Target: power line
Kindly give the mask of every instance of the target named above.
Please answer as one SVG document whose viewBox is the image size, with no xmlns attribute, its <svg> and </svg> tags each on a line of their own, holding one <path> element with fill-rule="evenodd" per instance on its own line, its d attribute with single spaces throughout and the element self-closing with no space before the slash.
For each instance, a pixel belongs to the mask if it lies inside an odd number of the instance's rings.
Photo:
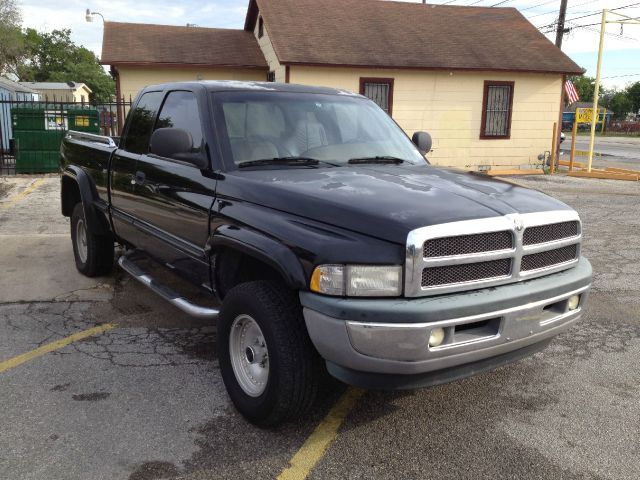
<svg viewBox="0 0 640 480">
<path fill-rule="evenodd" d="M 601 14 L 602 10 L 600 10 L 593 13 L 565 20 L 568 22 Z M 607 10 L 611 11 L 619 10 L 632 7 L 639 5 L 640 5 L 640 1 L 636 3 Z M 543 28 L 556 25 L 553 22 L 552 24 L 544 25 L 537 28 Z"/>
<path fill-rule="evenodd" d="M 619 78 L 625 77 L 640 76 L 640 73 L 634 73 L 636 74 L 632 74 L 620 75 L 612 76 L 602 77 L 602 79 L 606 79 Z"/>
<path fill-rule="evenodd" d="M 503 4 L 506 3 L 513 1 L 516 1 L 514 0 L 504 0 L 500 1 L 500 2 L 490 6 L 491 7 L 495 7 Z"/>
<path fill-rule="evenodd" d="M 601 0 L 590 0 L 586 2 L 585 2 L 572 6 L 568 7 L 566 11 L 571 10 L 581 6 L 593 3 L 600 1 Z M 527 17 L 529 19 L 537 17 L 554 13 L 555 14 L 557 10 L 553 10 L 541 13 Z M 542 4 L 536 5 L 539 6 L 546 5 L 546 4 L 554 2 L 558 0 L 551 0 L 553 1 Z M 520 10 L 520 12 L 533 8 L 537 7 L 535 6 L 533 7 L 528 7 L 530 8 Z M 587 13 L 585 12 L 576 12 L 579 13 Z"/>
<path fill-rule="evenodd" d="M 610 32 L 605 31 L 604 33 L 609 36 L 614 37 L 620 40 L 632 40 L 630 41 L 640 42 L 640 39 L 632 37 L 625 36 L 621 34 L 617 34 Z M 599 22 L 594 24 L 582 25 L 578 25 L 571 27 L 571 29 L 584 28 L 589 31 L 600 34 L 600 29 L 594 28 L 592 27 L 596 25 L 601 25 Z"/>
<path fill-rule="evenodd" d="M 535 5 L 525 8 L 518 10 L 521 12 L 532 9 L 542 6 L 548 5 L 548 4 L 557 2 L 559 0 L 552 0 L 539 4 Z M 590 0 L 593 1 L 600 1 L 598 0 Z M 556 10 L 552 11 L 555 12 L 555 11 Z"/>
</svg>

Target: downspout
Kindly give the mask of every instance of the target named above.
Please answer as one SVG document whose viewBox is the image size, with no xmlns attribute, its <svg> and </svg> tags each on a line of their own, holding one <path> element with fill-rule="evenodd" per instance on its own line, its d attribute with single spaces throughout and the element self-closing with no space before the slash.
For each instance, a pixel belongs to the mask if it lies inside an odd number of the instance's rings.
<svg viewBox="0 0 640 480">
<path fill-rule="evenodd" d="M 111 64 L 110 72 L 116 83 L 116 105 L 118 128 L 118 136 L 122 135 L 123 123 L 123 105 L 124 99 L 121 94 L 121 89 L 119 72 L 115 66 Z"/>
</svg>

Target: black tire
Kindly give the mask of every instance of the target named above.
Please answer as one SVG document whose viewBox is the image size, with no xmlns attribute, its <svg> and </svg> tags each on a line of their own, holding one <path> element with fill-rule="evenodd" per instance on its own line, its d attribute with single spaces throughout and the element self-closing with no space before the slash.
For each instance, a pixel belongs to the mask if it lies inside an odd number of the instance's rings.
<svg viewBox="0 0 640 480">
<path fill-rule="evenodd" d="M 299 418 L 313 406 L 322 377 L 323 362 L 309 338 L 302 315 L 302 309 L 295 293 L 282 286 L 264 281 L 254 281 L 239 285 L 230 290 L 223 301 L 217 329 L 217 348 L 222 377 L 231 400 L 240 413 L 253 424 L 263 427 L 276 426 L 286 421 Z M 231 328 L 235 320 L 247 315 L 257 323 L 263 335 L 268 353 L 268 379 L 262 393 L 257 396 L 250 396 L 241 386 L 233 368 L 230 351 Z"/>
<path fill-rule="evenodd" d="M 74 207 L 71 218 L 71 235 L 76 266 L 79 272 L 89 277 L 100 276 L 108 274 L 113 268 L 114 255 L 114 242 L 111 236 L 105 235 L 97 235 L 90 230 L 87 224 L 82 203 L 78 203 Z M 84 231 L 84 239 L 78 237 L 82 237 L 82 231 Z M 79 228 L 79 224 L 85 228 Z"/>
</svg>

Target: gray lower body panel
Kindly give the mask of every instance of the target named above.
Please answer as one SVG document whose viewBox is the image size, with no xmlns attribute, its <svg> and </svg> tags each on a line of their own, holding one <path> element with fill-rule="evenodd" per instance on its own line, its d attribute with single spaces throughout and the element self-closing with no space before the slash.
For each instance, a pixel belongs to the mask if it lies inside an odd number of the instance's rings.
<svg viewBox="0 0 640 480">
<path fill-rule="evenodd" d="M 405 375 L 398 375 L 357 371 L 328 362 L 327 367 L 331 375 L 343 382 L 356 387 L 374 390 L 401 390 L 430 387 L 452 382 L 494 369 L 527 357 L 546 348 L 552 340 L 546 340 L 517 350 L 475 362 L 426 373 Z"/>
</svg>

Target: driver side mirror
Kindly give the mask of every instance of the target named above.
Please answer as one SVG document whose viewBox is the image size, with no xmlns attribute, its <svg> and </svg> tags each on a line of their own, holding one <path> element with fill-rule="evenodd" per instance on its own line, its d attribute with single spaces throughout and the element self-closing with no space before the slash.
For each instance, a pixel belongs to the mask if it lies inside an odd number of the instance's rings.
<svg viewBox="0 0 640 480">
<path fill-rule="evenodd" d="M 414 133 L 412 137 L 412 141 L 417 147 L 421 154 L 425 155 L 431 150 L 432 144 L 432 139 L 430 134 L 423 131 L 419 131 Z"/>
<path fill-rule="evenodd" d="M 158 128 L 151 136 L 149 149 L 151 153 L 158 156 L 177 160 L 189 163 L 201 169 L 207 168 L 208 164 L 207 159 L 202 152 L 193 152 L 193 142 L 191 134 L 185 130 L 177 128 Z"/>
</svg>

